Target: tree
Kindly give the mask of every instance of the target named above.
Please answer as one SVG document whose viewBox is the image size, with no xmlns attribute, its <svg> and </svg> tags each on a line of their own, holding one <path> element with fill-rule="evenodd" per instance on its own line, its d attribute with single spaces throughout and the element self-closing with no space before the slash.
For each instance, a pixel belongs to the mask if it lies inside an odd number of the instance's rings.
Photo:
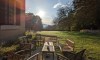
<svg viewBox="0 0 100 60">
<path fill-rule="evenodd" d="M 75 26 L 77 30 L 84 29 L 97 29 L 98 27 L 96 26 L 98 26 L 96 22 L 97 22 L 96 19 L 97 21 L 96 17 L 97 19 L 96 15 L 97 17 L 97 13 L 96 13 L 98 9 L 97 6 L 97 2 L 96 4 L 97 0 L 79 0 L 78 4 L 76 0 L 73 1 L 76 1 L 76 3 L 74 3 L 75 11 L 75 18 L 76 22 L 75 20 L 76 25 L 75 23 L 76 26 Z"/>
<path fill-rule="evenodd" d="M 74 0 L 74 5 L 73 3 L 74 7 L 75 8 L 69 8 L 71 7 L 67 8 L 69 7 L 65 8 L 60 8 L 58 11 L 57 18 L 53 21 L 56 22 L 57 25 L 60 30 L 75 30 L 88 29 L 92 29 L 90 30 L 96 29 L 100 29 L 100 20 L 99 13 L 100 15 L 100 10 L 99 5 L 100 7 L 100 1 L 96 0 Z"/>
<path fill-rule="evenodd" d="M 70 27 L 71 23 L 70 22 L 72 14 L 72 10 L 71 7 L 68 7 L 64 8 L 66 7 L 62 8 L 64 7 L 60 8 L 56 11 L 59 11 L 57 12 L 57 16 L 54 20 L 54 23 L 58 26 L 56 27 L 60 30 L 70 30 Z M 70 17 L 70 18 L 69 19 L 69 17 Z"/>
<path fill-rule="evenodd" d="M 65 8 L 61 7 L 63 8 L 59 8 L 58 11 L 57 16 L 58 14 L 58 19 L 60 20 L 64 17 L 66 16 L 66 12 Z"/>
<path fill-rule="evenodd" d="M 42 22 L 40 17 L 38 16 L 34 16 L 32 20 L 33 22 L 33 28 L 32 26 L 33 30 L 37 31 L 41 31 L 43 28 Z"/>
</svg>

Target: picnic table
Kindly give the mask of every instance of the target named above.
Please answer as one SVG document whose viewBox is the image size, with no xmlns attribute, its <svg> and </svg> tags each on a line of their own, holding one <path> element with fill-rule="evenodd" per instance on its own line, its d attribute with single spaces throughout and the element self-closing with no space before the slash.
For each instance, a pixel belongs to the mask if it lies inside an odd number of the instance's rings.
<svg viewBox="0 0 100 60">
<path fill-rule="evenodd" d="M 69 52 L 73 52 L 75 47 L 75 42 L 72 41 L 72 40 L 66 39 L 68 40 L 61 40 L 65 42 L 64 44 L 59 43 L 58 46 L 59 47 L 61 52 L 65 52 L 65 51 Z"/>
<path fill-rule="evenodd" d="M 53 60 L 54 60 L 54 55 L 55 49 L 53 43 L 54 42 L 45 42 L 43 47 L 42 50 L 42 58 L 43 60 L 43 56 L 46 54 L 51 53 L 52 54 Z"/>
</svg>

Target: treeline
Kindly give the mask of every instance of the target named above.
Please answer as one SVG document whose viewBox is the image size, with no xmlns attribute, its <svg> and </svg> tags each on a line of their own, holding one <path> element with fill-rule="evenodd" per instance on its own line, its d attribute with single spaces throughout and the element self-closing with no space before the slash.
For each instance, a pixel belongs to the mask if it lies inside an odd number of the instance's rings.
<svg viewBox="0 0 100 60">
<path fill-rule="evenodd" d="M 100 4 L 100 1 L 98 0 L 74 0 L 73 3 L 74 4 L 69 7 L 65 7 L 67 8 L 62 7 L 58 9 L 57 17 L 54 19 L 54 24 L 58 27 L 55 29 L 60 30 L 82 30 L 83 29 L 96 30 L 100 29 L 100 16 L 99 18 L 100 12 L 100 6 L 99 8 Z"/>
</svg>

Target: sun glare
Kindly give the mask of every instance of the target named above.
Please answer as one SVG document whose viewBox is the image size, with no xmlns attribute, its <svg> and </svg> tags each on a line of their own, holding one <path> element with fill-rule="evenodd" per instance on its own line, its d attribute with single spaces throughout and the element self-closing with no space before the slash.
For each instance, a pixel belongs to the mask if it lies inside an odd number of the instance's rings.
<svg viewBox="0 0 100 60">
<path fill-rule="evenodd" d="M 39 11 L 36 15 L 40 16 L 41 18 L 45 16 L 45 12 L 43 11 Z"/>
</svg>

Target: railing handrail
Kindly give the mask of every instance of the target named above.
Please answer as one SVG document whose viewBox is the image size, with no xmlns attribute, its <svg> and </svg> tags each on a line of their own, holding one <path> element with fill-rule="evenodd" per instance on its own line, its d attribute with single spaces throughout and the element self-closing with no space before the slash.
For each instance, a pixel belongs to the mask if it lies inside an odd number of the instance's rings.
<svg viewBox="0 0 100 60">
<path fill-rule="evenodd" d="M 39 52 L 31 56 L 27 59 L 25 60 L 29 60 L 34 57 L 38 55 L 39 54 L 41 53 Z"/>
<path fill-rule="evenodd" d="M 71 60 L 61 54 L 57 53 L 55 54 L 58 55 L 66 59 L 67 60 Z"/>
<path fill-rule="evenodd" d="M 14 53 L 17 54 L 21 52 L 29 51 L 31 49 L 24 49 L 26 50 L 21 50 Z"/>
</svg>

